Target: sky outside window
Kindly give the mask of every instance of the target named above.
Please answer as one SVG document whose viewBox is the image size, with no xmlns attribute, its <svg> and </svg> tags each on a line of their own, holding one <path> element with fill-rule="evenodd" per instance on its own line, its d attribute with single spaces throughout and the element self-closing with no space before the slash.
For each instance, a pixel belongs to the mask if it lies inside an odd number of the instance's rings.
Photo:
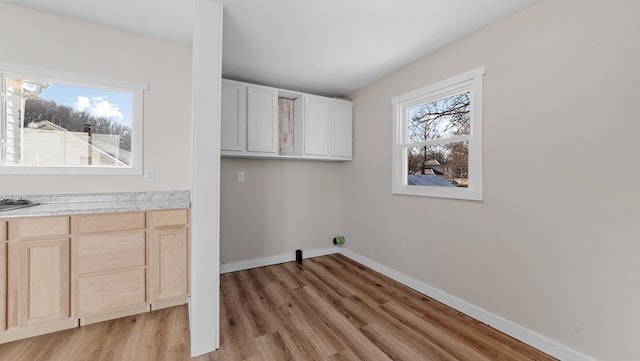
<svg viewBox="0 0 640 361">
<path fill-rule="evenodd" d="M 64 105 L 70 107 L 75 111 L 84 111 L 95 117 L 106 118 L 112 121 L 131 128 L 132 122 L 132 95 L 127 92 L 122 92 L 53 83 L 49 87 L 45 88 L 40 95 L 41 99 L 52 101 L 60 105 Z"/>
</svg>

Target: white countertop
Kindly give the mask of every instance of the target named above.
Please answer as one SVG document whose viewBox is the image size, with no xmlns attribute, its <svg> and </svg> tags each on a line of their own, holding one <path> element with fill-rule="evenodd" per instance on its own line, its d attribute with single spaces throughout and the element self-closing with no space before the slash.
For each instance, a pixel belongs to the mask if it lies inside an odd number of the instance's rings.
<svg viewBox="0 0 640 361">
<path fill-rule="evenodd" d="M 82 194 L 38 195 L 0 196 L 0 198 L 25 199 L 42 204 L 9 211 L 0 211 L 0 219 L 9 218 L 47 216 L 81 214 L 121 212 L 190 208 L 190 200 L 189 191 L 160 191 L 157 192 L 98 193 Z"/>
</svg>

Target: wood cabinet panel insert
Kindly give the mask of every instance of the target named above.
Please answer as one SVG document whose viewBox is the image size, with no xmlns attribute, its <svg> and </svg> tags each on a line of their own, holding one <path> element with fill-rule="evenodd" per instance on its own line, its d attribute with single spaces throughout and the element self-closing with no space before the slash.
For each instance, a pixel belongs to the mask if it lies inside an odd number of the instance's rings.
<svg viewBox="0 0 640 361">
<path fill-rule="evenodd" d="M 90 215 L 84 215 L 76 216 L 76 220 L 78 223 L 78 232 L 82 234 L 89 233 L 112 232 L 143 229 L 146 227 L 145 212 L 129 212 L 125 213 L 98 214 Z"/>
<path fill-rule="evenodd" d="M 88 277 L 84 277 L 79 280 L 79 302 L 78 307 L 80 316 L 88 315 L 93 313 L 106 312 L 128 307 L 144 304 L 146 302 L 145 269 L 138 269 L 122 272 L 118 272 Z"/>
<path fill-rule="evenodd" d="M 144 267 L 146 260 L 146 236 L 144 231 L 133 231 L 135 232 L 101 234 L 80 236 L 77 245 L 77 271 L 80 275 L 97 272 L 104 272 L 116 269 L 136 267 Z"/>
<path fill-rule="evenodd" d="M 8 221 L 8 236 L 9 240 L 13 240 L 33 238 L 51 237 L 67 235 L 69 234 L 70 225 L 68 216 L 61 216 L 59 217 L 41 217 L 14 219 Z"/>
<path fill-rule="evenodd" d="M 7 290 L 6 283 L 7 279 L 6 278 L 7 265 L 6 252 L 7 244 L 3 240 L 5 224 L 4 222 L 0 222 L 0 333 L 6 329 L 6 300 L 7 296 L 6 291 Z"/>
<path fill-rule="evenodd" d="M 160 227 L 188 225 L 188 209 L 177 209 L 175 210 L 167 210 L 155 211 L 151 213 L 152 222 L 152 226 L 155 228 Z"/>
<path fill-rule="evenodd" d="M 154 234 L 151 246 L 151 261 L 152 287 L 151 294 L 152 300 L 157 300 L 188 295 L 189 290 L 188 285 L 189 260 L 188 249 L 188 228 L 178 228 L 154 231 Z"/>
<path fill-rule="evenodd" d="M 69 238 L 58 239 L 12 242 L 8 242 L 8 281 L 7 328 L 21 327 L 70 318 L 70 279 Z"/>
</svg>

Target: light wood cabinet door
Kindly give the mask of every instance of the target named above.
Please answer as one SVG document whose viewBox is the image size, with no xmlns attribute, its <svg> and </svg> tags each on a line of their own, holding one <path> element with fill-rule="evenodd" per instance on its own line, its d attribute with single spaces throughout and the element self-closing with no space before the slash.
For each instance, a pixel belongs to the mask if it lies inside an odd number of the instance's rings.
<svg viewBox="0 0 640 361">
<path fill-rule="evenodd" d="M 329 101 L 325 98 L 310 96 L 305 96 L 304 107 L 304 155 L 321 156 L 329 156 L 329 143 L 328 139 L 329 131 Z"/>
<path fill-rule="evenodd" d="M 159 229 L 153 231 L 150 246 L 151 298 L 154 301 L 184 296 L 186 297 L 189 293 L 189 248 L 188 227 L 177 228 Z"/>
<path fill-rule="evenodd" d="M 269 88 L 255 87 L 248 87 L 248 93 L 247 150 L 251 152 L 270 153 L 277 154 L 278 148 L 278 95 L 277 90 Z"/>
<path fill-rule="evenodd" d="M 6 222 L 0 222 L 0 333 L 6 329 L 6 273 L 7 267 L 6 248 L 7 246 L 5 241 L 6 239 Z"/>
<path fill-rule="evenodd" d="M 13 241 L 8 243 L 8 281 L 7 328 L 30 326 L 48 322 L 70 318 L 70 252 L 69 247 L 70 239 L 66 238 L 25 241 Z"/>
</svg>

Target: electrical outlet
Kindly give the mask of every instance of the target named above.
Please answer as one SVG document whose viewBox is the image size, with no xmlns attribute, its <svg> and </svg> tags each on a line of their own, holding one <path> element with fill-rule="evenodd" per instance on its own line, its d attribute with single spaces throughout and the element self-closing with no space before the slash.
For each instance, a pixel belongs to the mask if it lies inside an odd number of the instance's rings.
<svg viewBox="0 0 640 361">
<path fill-rule="evenodd" d="M 145 180 L 148 181 L 154 181 L 155 179 L 155 170 L 152 168 L 148 168 L 150 169 L 145 169 L 144 174 Z"/>
<path fill-rule="evenodd" d="M 244 182 L 245 180 L 245 173 L 243 172 L 238 172 L 237 175 L 237 181 L 240 182 Z"/>
</svg>

